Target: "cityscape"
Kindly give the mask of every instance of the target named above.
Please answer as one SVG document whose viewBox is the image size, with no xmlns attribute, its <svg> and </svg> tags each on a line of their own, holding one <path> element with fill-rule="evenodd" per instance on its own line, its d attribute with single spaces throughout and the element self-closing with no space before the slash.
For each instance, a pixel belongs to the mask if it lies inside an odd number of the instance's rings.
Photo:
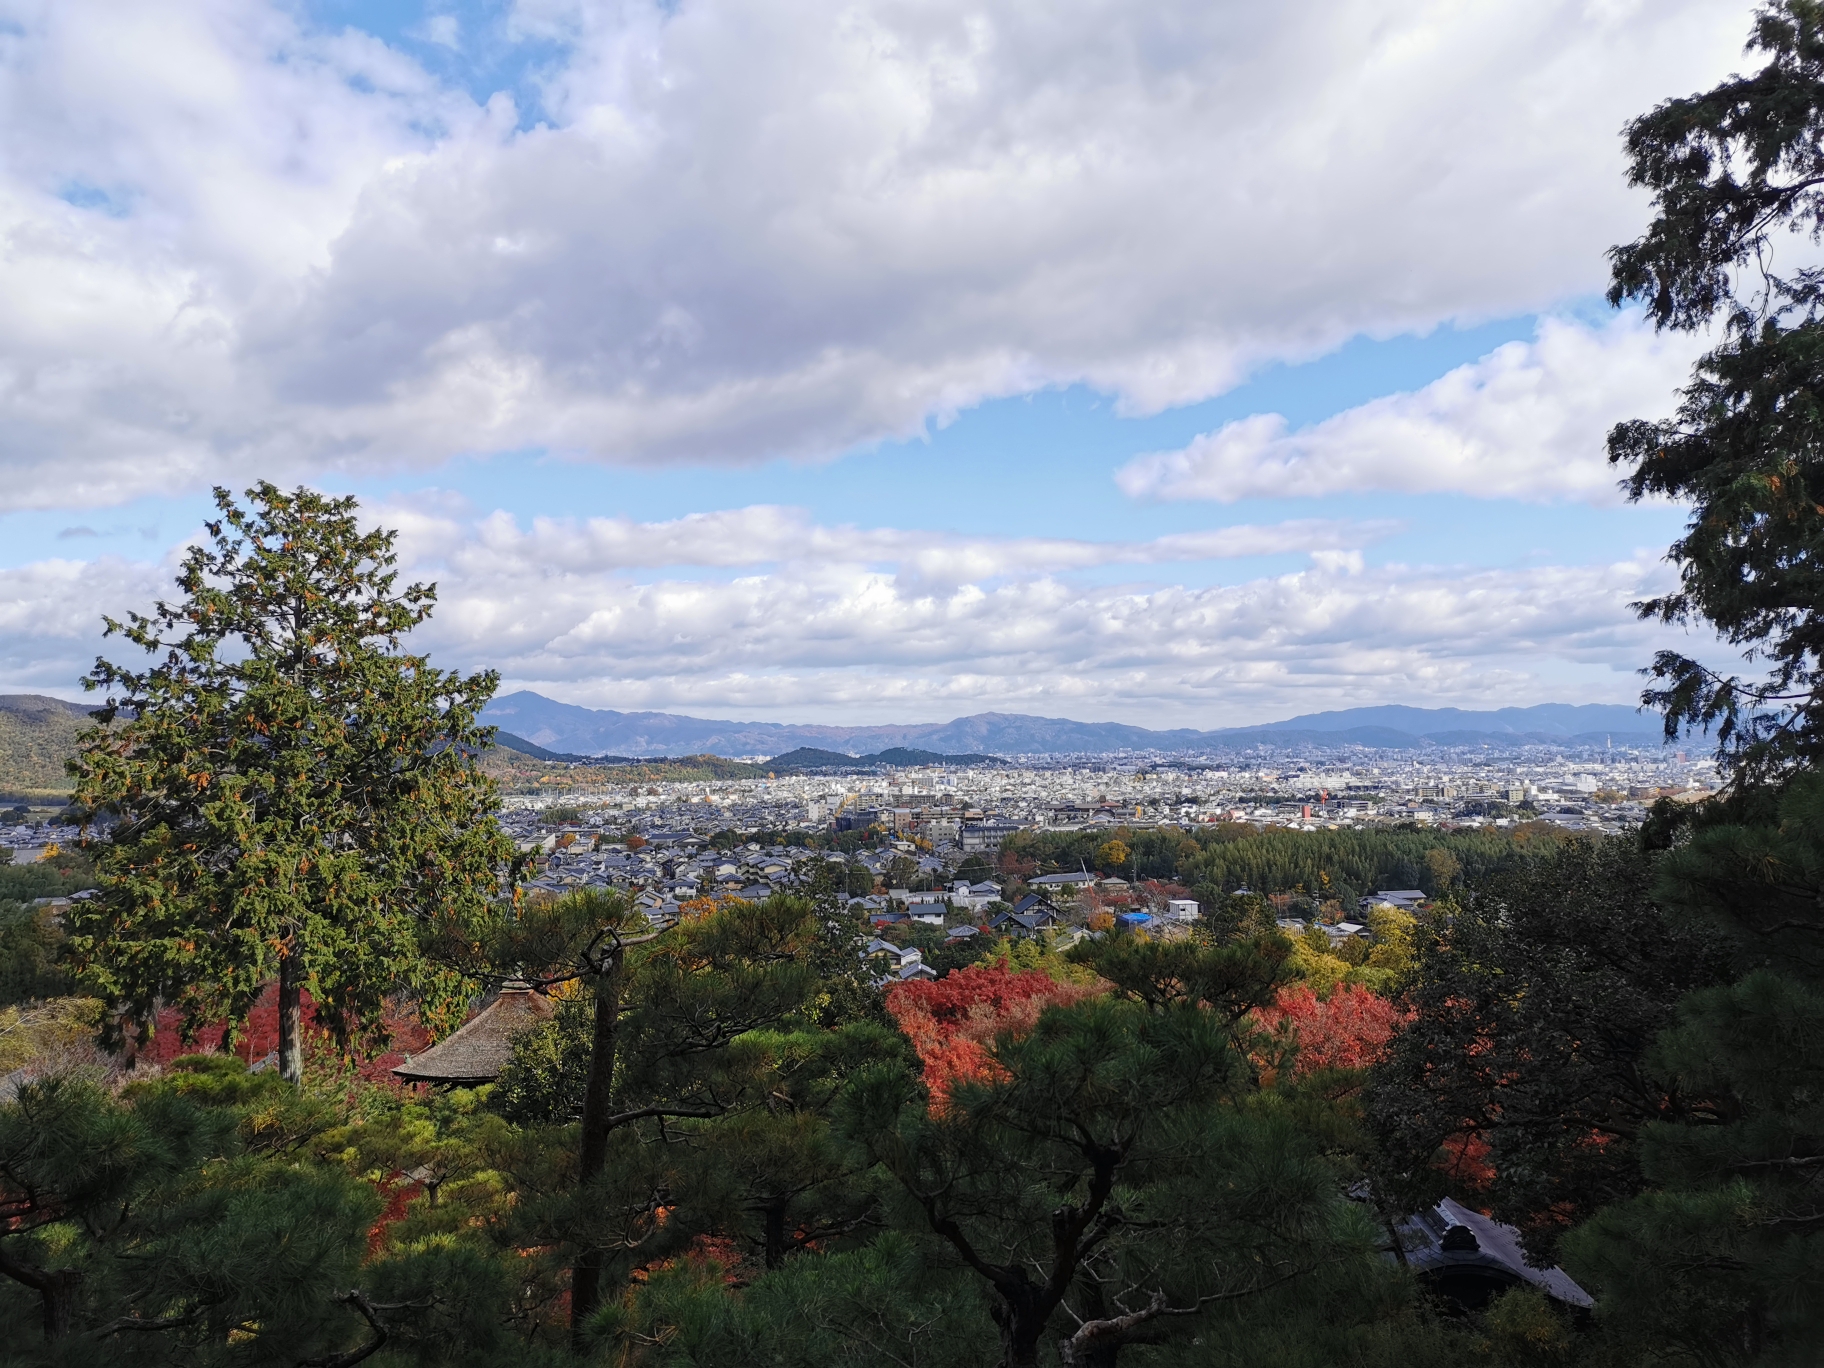
<svg viewBox="0 0 1824 1368">
<path fill-rule="evenodd" d="M 0 1368 L 1816 1368 L 1824 1328 L 1824 0 L 1313 0 L 846 0 L 836 6 L 730 0 L 0 0 Z"/>
</svg>

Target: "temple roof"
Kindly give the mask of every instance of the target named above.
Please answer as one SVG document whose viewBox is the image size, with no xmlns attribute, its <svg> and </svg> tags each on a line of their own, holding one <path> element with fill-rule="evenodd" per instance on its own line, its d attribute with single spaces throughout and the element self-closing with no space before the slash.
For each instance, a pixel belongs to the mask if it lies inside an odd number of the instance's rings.
<svg viewBox="0 0 1824 1368">
<path fill-rule="evenodd" d="M 450 1036 L 417 1057 L 410 1057 L 390 1071 L 402 1081 L 470 1085 L 493 1082 L 511 1059 L 513 1036 L 553 1014 L 553 1006 L 545 996 L 526 987 L 508 987 Z"/>
</svg>

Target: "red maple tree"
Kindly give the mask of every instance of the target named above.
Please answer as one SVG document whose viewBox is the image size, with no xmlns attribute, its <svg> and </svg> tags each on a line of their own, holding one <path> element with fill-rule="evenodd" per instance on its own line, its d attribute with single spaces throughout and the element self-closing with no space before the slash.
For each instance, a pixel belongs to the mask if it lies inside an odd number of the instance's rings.
<svg viewBox="0 0 1824 1368">
<path fill-rule="evenodd" d="M 1273 1005 L 1256 1010 L 1255 1020 L 1268 1031 L 1289 1033 L 1298 1047 L 1293 1071 L 1300 1076 L 1326 1068 L 1361 1069 L 1376 1063 L 1406 1014 L 1394 1003 L 1358 985 L 1341 985 L 1326 999 L 1320 998 L 1308 985 L 1300 984 L 1281 990 Z"/>
<path fill-rule="evenodd" d="M 936 981 L 912 981 L 894 985 L 888 992 L 887 1009 L 918 1052 L 933 1107 L 941 1110 L 956 1082 L 991 1080 L 999 1070 L 989 1047 L 1001 1032 L 1021 1033 L 1031 1029 L 1046 1006 L 1074 1002 L 1103 991 L 1102 985 L 1062 984 L 1041 971 L 1015 971 L 996 965 L 963 967 Z"/>
</svg>

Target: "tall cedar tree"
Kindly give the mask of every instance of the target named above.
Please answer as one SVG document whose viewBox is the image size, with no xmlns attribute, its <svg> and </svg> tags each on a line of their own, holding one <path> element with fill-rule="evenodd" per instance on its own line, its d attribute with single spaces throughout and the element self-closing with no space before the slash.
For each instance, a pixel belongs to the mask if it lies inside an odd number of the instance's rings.
<svg viewBox="0 0 1824 1368">
<path fill-rule="evenodd" d="M 190 549 L 177 580 L 183 599 L 106 626 L 157 659 L 140 671 L 99 659 L 84 686 L 107 694 L 72 766 L 76 802 L 119 817 L 98 861 L 104 898 L 75 906 L 69 915 L 70 955 L 90 983 L 144 1033 L 158 1003 L 181 1004 L 185 1031 L 218 1017 L 240 1021 L 276 976 L 280 1003 L 279 1070 L 292 1082 L 302 1077 L 301 993 L 345 1048 L 379 1021 L 387 995 L 404 990 L 446 1014 L 465 998 L 461 983 L 422 954 L 424 938 L 481 914 L 494 899 L 512 847 L 493 819 L 498 795 L 473 762 L 493 734 L 476 719 L 498 685 L 496 673 L 444 673 L 401 647 L 402 637 L 432 613 L 434 585 L 395 586 L 395 532 L 360 530 L 355 501 L 259 483 L 240 506 L 226 489 L 214 490 L 220 519 L 206 524 L 209 540 Z"/>
</svg>

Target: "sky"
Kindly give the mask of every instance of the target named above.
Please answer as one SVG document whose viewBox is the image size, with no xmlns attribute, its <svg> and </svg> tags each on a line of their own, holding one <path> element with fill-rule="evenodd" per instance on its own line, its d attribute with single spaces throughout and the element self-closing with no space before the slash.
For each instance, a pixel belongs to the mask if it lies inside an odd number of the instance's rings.
<svg viewBox="0 0 1824 1368">
<path fill-rule="evenodd" d="M 586 706 L 829 723 L 939 720 L 989 710 L 1210 728 L 1372 703 L 1473 707 L 1636 700 L 1640 668 L 1663 646 L 1725 659 L 1713 642 L 1637 618 L 1628 605 L 1677 581 L 1664 556 L 1686 510 L 1625 502 L 1603 446 L 1615 421 L 1668 416 L 1704 338 L 1662 334 L 1604 302 L 1607 248 L 1642 231 L 1651 205 L 1626 183 L 1619 130 L 1635 114 L 1742 69 L 1750 6 L 1707 0 L 1318 0 L 1296 7 L 1221 0 L 626 1 L 0 0 L 0 689 L 73 697 L 96 654 L 133 658 L 100 624 L 164 595 L 220 484 L 239 492 L 259 478 L 357 496 L 440 600 L 420 642 L 438 660 Z"/>
</svg>

